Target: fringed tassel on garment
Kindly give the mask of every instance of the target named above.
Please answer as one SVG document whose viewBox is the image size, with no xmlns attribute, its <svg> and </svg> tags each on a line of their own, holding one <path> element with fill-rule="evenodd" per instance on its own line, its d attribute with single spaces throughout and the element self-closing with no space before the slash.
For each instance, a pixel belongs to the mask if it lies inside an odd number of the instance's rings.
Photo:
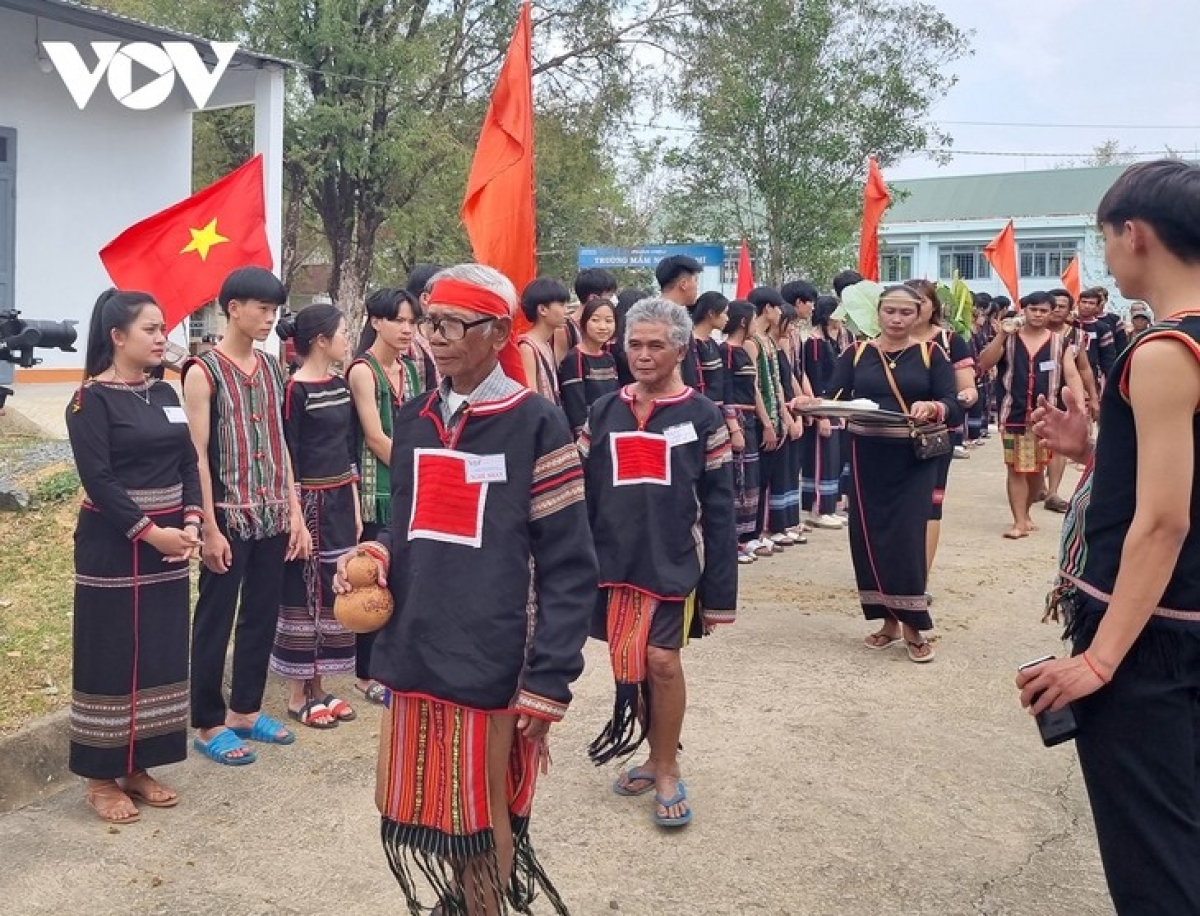
<svg viewBox="0 0 1200 916">
<path fill-rule="evenodd" d="M 1078 591 L 1069 581 L 1061 579 L 1047 595 L 1041 623 L 1062 623 L 1064 627 L 1063 639 L 1069 639 L 1072 631 L 1077 605 Z"/>
<path fill-rule="evenodd" d="M 646 739 L 650 725 L 649 682 L 645 681 L 639 684 L 616 684 L 616 698 L 612 717 L 602 732 L 589 746 L 588 755 L 595 765 L 602 766 L 614 760 L 626 758 L 634 754 Z"/>
<path fill-rule="evenodd" d="M 385 817 L 381 819 L 381 837 L 390 868 L 401 888 L 410 916 L 421 916 L 431 908 L 419 900 L 414 871 L 420 874 L 434 891 L 440 916 L 470 916 L 469 899 L 477 912 L 483 912 L 493 899 L 499 901 L 500 916 L 508 916 L 510 892 L 500 877 L 493 834 L 489 829 L 468 837 L 448 837 L 430 830 L 396 823 Z M 516 908 L 518 913 L 528 913 L 527 909 Z"/>
<path fill-rule="evenodd" d="M 523 914 L 532 912 L 530 907 L 540 891 L 546 898 L 557 916 L 569 916 L 569 910 L 548 876 L 537 857 L 530 838 L 528 818 L 512 817 L 514 840 L 514 866 L 510 888 L 510 902 L 516 911 Z"/>
</svg>

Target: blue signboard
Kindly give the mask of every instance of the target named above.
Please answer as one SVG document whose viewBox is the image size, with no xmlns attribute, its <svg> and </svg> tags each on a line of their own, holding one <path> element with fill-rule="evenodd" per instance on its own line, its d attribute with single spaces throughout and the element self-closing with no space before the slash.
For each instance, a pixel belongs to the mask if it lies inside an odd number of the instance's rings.
<svg viewBox="0 0 1200 916">
<path fill-rule="evenodd" d="M 721 270 L 725 259 L 724 245 L 716 244 L 693 244 L 689 245 L 664 245 L 627 248 L 623 247 L 578 247 L 578 268 L 653 268 L 665 257 L 681 255 L 693 258 L 706 268 Z"/>
</svg>

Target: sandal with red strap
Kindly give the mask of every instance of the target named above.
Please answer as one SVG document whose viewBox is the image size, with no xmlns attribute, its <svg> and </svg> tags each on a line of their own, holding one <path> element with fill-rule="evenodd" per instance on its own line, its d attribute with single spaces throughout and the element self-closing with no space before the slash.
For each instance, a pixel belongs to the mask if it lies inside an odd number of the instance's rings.
<svg viewBox="0 0 1200 916">
<path fill-rule="evenodd" d="M 325 705 L 338 721 L 352 721 L 357 718 L 357 713 L 349 703 L 342 699 L 338 698 L 332 694 L 326 694 L 319 702 Z"/>
</svg>

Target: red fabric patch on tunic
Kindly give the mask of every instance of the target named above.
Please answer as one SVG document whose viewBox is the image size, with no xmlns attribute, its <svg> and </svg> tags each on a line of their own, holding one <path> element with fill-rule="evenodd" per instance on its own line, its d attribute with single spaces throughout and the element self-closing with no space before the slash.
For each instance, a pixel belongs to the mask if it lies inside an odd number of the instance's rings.
<svg viewBox="0 0 1200 916">
<path fill-rule="evenodd" d="M 611 434 L 611 444 L 613 468 L 613 486 L 619 486 L 643 483 L 671 485 L 671 471 L 668 441 L 663 435 L 638 432 L 625 432 Z"/>
<path fill-rule="evenodd" d="M 467 454 L 450 450 L 434 449 L 416 449 L 414 459 L 414 494 L 409 526 L 409 539 L 425 538 L 476 547 L 481 546 L 483 513 L 488 485 L 484 483 L 468 483 L 467 476 Z"/>
</svg>

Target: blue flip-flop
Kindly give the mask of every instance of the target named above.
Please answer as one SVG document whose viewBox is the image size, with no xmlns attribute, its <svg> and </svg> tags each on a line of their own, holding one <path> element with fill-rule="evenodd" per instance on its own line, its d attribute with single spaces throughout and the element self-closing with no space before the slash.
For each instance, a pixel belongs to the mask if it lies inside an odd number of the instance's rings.
<svg viewBox="0 0 1200 916">
<path fill-rule="evenodd" d="M 289 745 L 295 741 L 295 734 L 284 726 L 283 723 L 264 713 L 260 713 L 251 728 L 237 727 L 230 730 L 240 738 L 268 744 Z"/>
<path fill-rule="evenodd" d="M 666 828 L 681 828 L 689 824 L 694 816 L 689 804 L 684 814 L 678 817 L 665 817 L 658 814 L 657 807 L 653 813 L 654 823 L 658 826 Z M 683 780 L 679 780 L 676 795 L 670 799 L 665 799 L 660 795 L 656 793 L 655 798 L 656 805 L 660 805 L 664 808 L 668 809 L 673 806 L 687 802 L 687 796 L 686 787 Z"/>
<path fill-rule="evenodd" d="M 655 789 L 655 777 L 640 767 L 634 767 L 624 773 L 625 782 L 623 786 L 621 776 L 612 784 L 612 789 L 615 794 L 625 797 L 637 797 Z M 649 785 L 637 790 L 633 790 L 628 787 L 628 783 L 636 781 L 649 781 Z"/>
<path fill-rule="evenodd" d="M 213 738 L 206 742 L 197 735 L 193 740 L 193 746 L 195 750 L 212 760 L 220 764 L 232 766 L 248 765 L 256 761 L 256 754 L 245 746 L 233 732 L 226 728 L 219 732 Z M 241 749 L 247 752 L 241 757 L 230 756 L 231 753 Z"/>
</svg>

